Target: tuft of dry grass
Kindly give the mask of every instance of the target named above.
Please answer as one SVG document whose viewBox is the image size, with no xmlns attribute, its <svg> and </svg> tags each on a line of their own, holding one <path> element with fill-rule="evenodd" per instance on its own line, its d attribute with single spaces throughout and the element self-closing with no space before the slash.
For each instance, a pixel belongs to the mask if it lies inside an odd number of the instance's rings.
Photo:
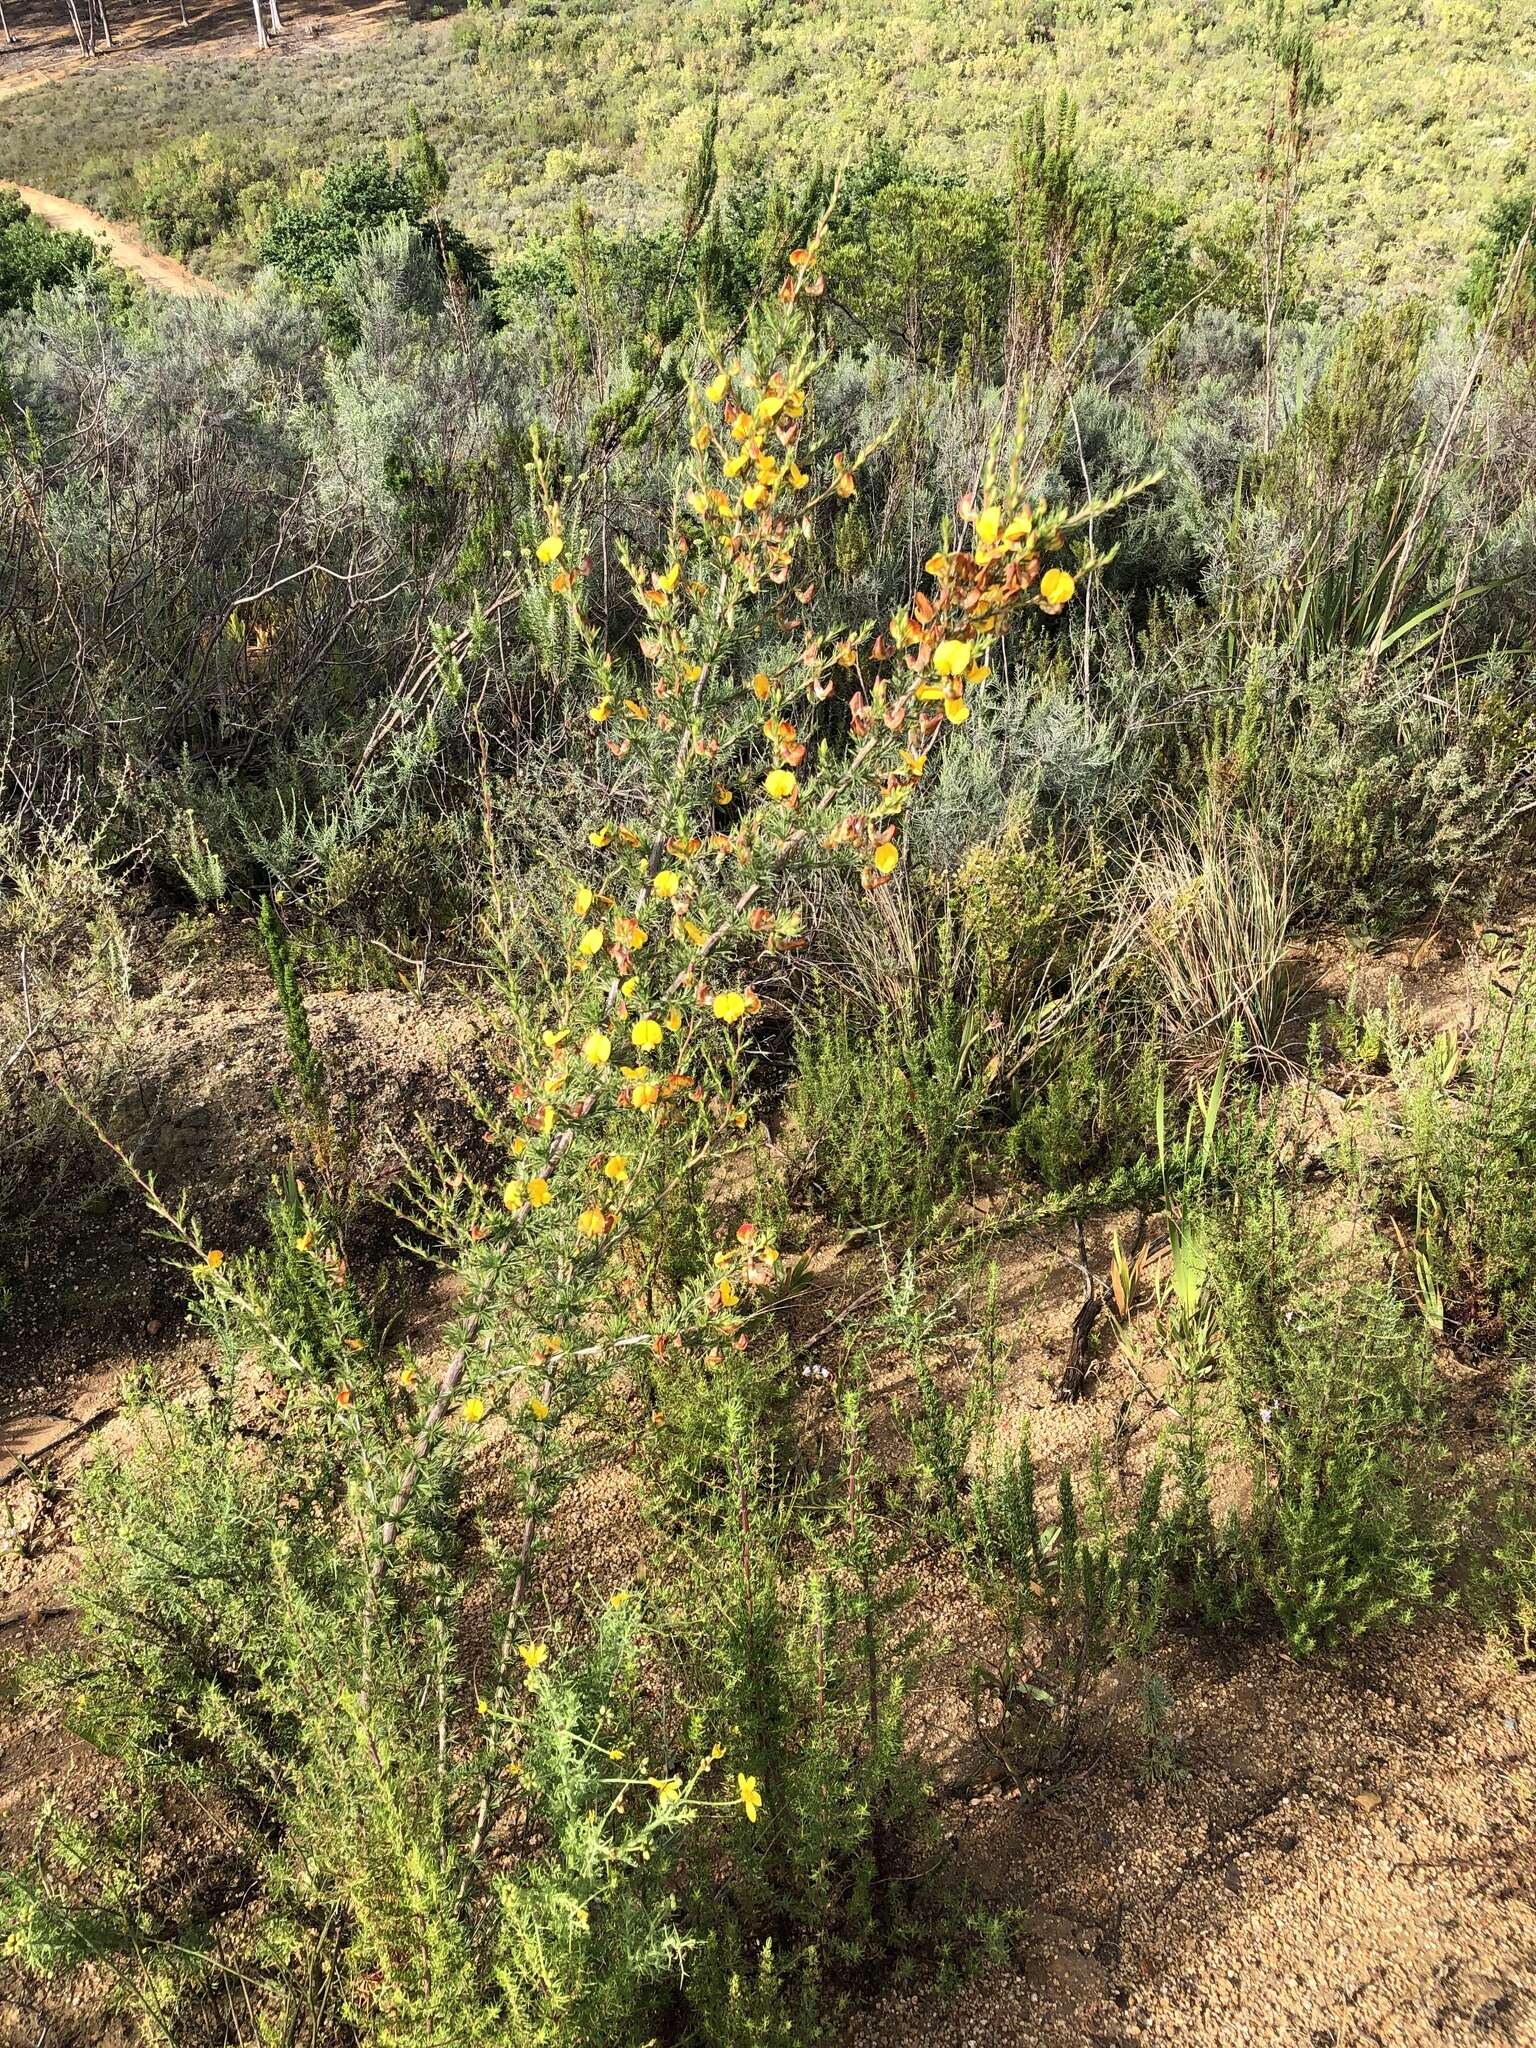
<svg viewBox="0 0 1536 2048">
<path fill-rule="evenodd" d="M 1293 911 L 1290 863 L 1284 848 L 1253 825 L 1206 812 L 1191 820 L 1185 836 L 1173 835 L 1143 855 L 1134 874 L 1144 919 L 1143 960 L 1156 981 L 1169 1058 L 1191 1075 L 1209 1075 L 1237 1043 L 1246 1058 L 1271 1071 L 1290 1067 L 1284 1045 L 1294 997 L 1285 962 Z"/>
</svg>

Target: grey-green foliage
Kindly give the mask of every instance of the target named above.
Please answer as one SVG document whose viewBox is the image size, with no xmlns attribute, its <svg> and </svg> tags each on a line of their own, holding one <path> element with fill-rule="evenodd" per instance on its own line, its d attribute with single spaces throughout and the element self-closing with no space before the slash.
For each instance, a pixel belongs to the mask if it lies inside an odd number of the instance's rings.
<svg viewBox="0 0 1536 2048">
<path fill-rule="evenodd" d="M 1422 663 L 1380 671 L 1355 661 L 1311 673 L 1299 693 L 1297 735 L 1287 764 L 1288 802 L 1300 826 L 1297 882 L 1307 904 L 1380 929 L 1443 903 L 1458 887 L 1471 903 L 1485 903 L 1520 855 L 1522 817 L 1527 814 L 1532 737 L 1536 712 L 1521 664 L 1501 654 L 1454 681 Z"/>
<path fill-rule="evenodd" d="M 502 533 L 525 503 L 515 367 L 493 349 L 473 309 L 431 288 L 417 239 L 403 229 L 368 242 L 343 277 L 361 337 L 348 354 L 330 354 L 314 316 L 284 296 L 157 302 L 129 324 L 95 301 L 53 301 L 9 335 L 5 406 L 11 461 L 37 517 L 19 528 L 0 640 L 26 783 L 40 804 L 59 775 L 84 774 L 88 790 L 130 785 L 141 805 L 189 747 L 204 778 L 239 779 L 249 807 L 269 806 L 291 756 L 370 755 L 401 728 L 453 722 L 467 688 L 490 686 L 481 707 L 488 718 L 523 684 L 504 643 L 483 628 L 456 632 L 517 579 Z"/>
</svg>

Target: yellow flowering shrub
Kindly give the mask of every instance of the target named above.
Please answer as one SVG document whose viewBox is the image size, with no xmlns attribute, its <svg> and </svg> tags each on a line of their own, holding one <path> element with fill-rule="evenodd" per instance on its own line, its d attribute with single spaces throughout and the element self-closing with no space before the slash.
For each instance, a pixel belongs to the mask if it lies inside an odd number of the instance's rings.
<svg viewBox="0 0 1536 2048">
<path fill-rule="evenodd" d="M 442 1353 L 389 1356 L 354 1282 L 336 1218 L 293 1185 L 275 1237 L 288 1271 L 280 1300 L 254 1260 L 206 1248 L 162 1207 L 195 1252 L 198 1296 L 223 1329 L 257 1337 L 282 1395 L 286 1444 L 311 1431 L 315 1468 L 338 1476 L 335 1493 L 282 1512 L 285 1543 L 326 1559 L 324 1645 L 312 1651 L 315 1609 L 259 1594 L 293 1659 L 279 1674 L 325 1731 L 324 1770 L 300 1744 L 282 1762 L 282 1795 L 302 1807 L 306 1847 L 351 1915 L 348 1979 L 378 2040 L 460 2039 L 466 1927 L 493 1959 L 477 1980 L 482 2039 L 559 2039 L 563 2013 L 600 2013 L 620 1970 L 675 1977 L 681 1945 L 661 1857 L 707 1813 L 744 1869 L 776 1858 L 781 1886 L 799 1900 L 837 1900 L 841 1856 L 869 1858 L 872 1803 L 885 1798 L 902 1746 L 893 1679 L 868 1680 L 878 1624 L 873 1555 L 854 1544 L 840 1567 L 863 1632 L 856 1656 L 806 1613 L 749 1606 L 742 1678 L 705 1697 L 747 1695 L 754 1663 L 826 1688 L 852 1673 L 819 1737 L 795 1744 L 742 1696 L 740 1726 L 652 1730 L 653 1754 L 633 1757 L 606 1696 L 638 1640 L 636 1602 L 608 1606 L 611 1659 L 589 1683 L 549 1622 L 537 1568 L 552 1514 L 579 1463 L 580 1437 L 624 1370 L 641 1436 L 665 1432 L 659 1386 L 704 1386 L 751 1350 L 781 1280 L 778 1245 L 712 1186 L 747 1123 L 746 1060 L 767 999 L 763 966 L 804 943 L 797 898 L 813 868 L 840 866 L 872 894 L 892 885 L 928 762 L 992 683 L 991 651 L 1012 620 L 1062 603 L 1064 583 L 1043 584 L 1077 523 L 1027 499 L 1017 469 L 990 467 L 905 603 L 879 627 L 829 632 L 812 625 L 805 541 L 857 497 L 865 452 L 814 450 L 812 310 L 824 290 L 815 243 L 798 251 L 750 346 L 727 352 L 693 402 L 685 472 L 653 563 L 627 563 L 637 643 L 608 639 L 589 609 L 579 481 L 559 501 L 538 459 L 544 533 L 528 549 L 527 574 L 565 614 L 589 689 L 568 720 L 567 745 L 588 749 L 604 814 L 576 821 L 582 870 L 564 876 L 554 933 L 504 947 L 497 1078 L 473 1096 L 481 1130 L 469 1157 L 435 1151 L 414 1184 L 414 1222 L 455 1279 L 455 1304 Z M 460 1520 L 478 1520 L 499 1613 L 467 1676 Z M 457 1474 L 492 1444 L 513 1530 L 493 1532 Z M 753 1448 L 738 1433 L 720 1448 L 741 1494 L 734 1527 L 751 1523 Z M 293 1547 L 228 1574 L 269 1591 Z M 504 1868 L 515 1810 L 535 1848 Z M 773 1569 L 771 1545 L 752 1537 L 754 1585 Z M 219 1526 L 241 1542 L 260 1520 L 232 1511 Z M 662 1232 L 686 1227 L 686 1256 L 663 1255 Z M 236 1452 L 220 1467 L 236 1497 L 247 1472 Z M 323 1667 L 323 1708 L 306 1690 Z"/>
<path fill-rule="evenodd" d="M 762 1000 L 753 982 L 760 963 L 803 943 L 794 892 L 816 865 L 849 867 L 869 892 L 887 887 L 901 864 L 905 823 L 932 754 L 991 684 L 997 637 L 1025 610 L 1057 611 L 1076 586 L 1061 562 L 1077 521 L 1027 498 L 1018 467 L 991 465 L 904 605 L 877 629 L 828 632 L 811 627 L 802 551 L 818 520 L 856 499 L 866 451 L 813 450 L 814 310 L 824 289 L 816 243 L 799 250 L 750 347 L 727 351 L 691 403 L 691 428 L 672 518 L 651 562 L 625 561 L 632 602 L 642 622 L 637 658 L 609 643 L 589 613 L 579 483 L 557 501 L 541 457 L 533 465 L 546 525 L 529 570 L 567 612 L 590 692 L 573 717 L 610 807 L 586 829 L 587 866 L 568 882 L 558 952 L 509 985 L 509 1062 L 503 1089 L 479 1105 L 500 1173 L 458 1171 L 436 1223 L 458 1243 L 467 1286 L 461 1391 L 488 1403 L 515 1381 L 525 1398 L 501 1404 L 509 1433 L 523 1444 L 532 1514 L 517 1582 L 521 1598 L 550 1486 L 560 1423 L 586 1386 L 628 1359 L 634 1377 L 681 1345 L 708 1360 L 745 1343 L 756 1299 L 776 1283 L 777 1248 L 748 1231 L 661 1288 L 645 1254 L 658 1220 L 697 1204 L 699 1165 L 737 1146 L 746 1119 L 742 1056 Z M 751 620 L 754 664 L 735 655 Z M 489 1695 L 494 1708 L 505 1690 L 504 1666 Z"/>
</svg>

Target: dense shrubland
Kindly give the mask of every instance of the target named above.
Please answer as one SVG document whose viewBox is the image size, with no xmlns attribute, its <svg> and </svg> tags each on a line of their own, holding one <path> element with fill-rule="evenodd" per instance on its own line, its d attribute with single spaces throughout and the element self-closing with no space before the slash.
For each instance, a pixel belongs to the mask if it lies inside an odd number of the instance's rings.
<svg viewBox="0 0 1536 2048">
<path fill-rule="evenodd" d="M 1525 1656 L 1536 1624 L 1529 1338 L 1536 1323 L 1531 954 L 1494 958 L 1497 1003 L 1469 1046 L 1424 1039 L 1396 1011 L 1317 1015 L 1295 973 L 1297 944 L 1326 923 L 1369 933 L 1482 917 L 1528 873 L 1536 749 L 1536 411 L 1520 236 L 1501 215 L 1466 294 L 1322 319 L 1253 238 L 1202 248 L 1163 202 L 1087 157 L 1065 111 L 1025 123 L 1011 195 L 996 198 L 877 151 L 841 182 L 720 181 L 710 124 L 673 229 L 615 239 L 589 218 L 493 275 L 452 230 L 433 148 L 344 168 L 263 222 L 269 272 L 250 298 L 159 305 L 46 289 L 6 325 L 1 660 L 8 682 L 5 937 L 49 971 L 26 996 L 88 1046 L 137 899 L 264 958 L 288 1021 L 291 1160 L 260 1227 L 227 1245 L 123 1160 L 179 1257 L 215 1361 L 203 1399 L 135 1389 L 136 1448 L 94 1464 L 83 1510 L 82 1645 L 29 1679 L 120 1766 L 101 1828 L 54 1816 L 2 1894 L 10 1953 L 38 1972 L 95 1967 L 152 2040 L 815 2043 L 861 1991 L 1005 1936 L 933 1875 L 930 1763 L 908 1738 L 928 1561 L 957 1563 L 986 1635 L 969 1680 L 977 1742 L 1021 1786 L 1089 1741 L 1113 1672 L 1139 1678 L 1151 1773 L 1178 1768 L 1153 1653 L 1167 1630 L 1267 1630 L 1324 1657 L 1455 1598 Z M 306 992 L 402 977 L 446 950 L 494 1018 L 495 1078 L 469 1090 L 481 1141 L 463 1155 L 427 1145 L 388 1201 L 410 1259 L 454 1281 L 440 1344 L 399 1336 L 400 1267 L 373 1260 Z M 1117 1244 L 1098 1343 L 1156 1377 L 1165 1429 L 1150 1462 L 1041 1475 L 1027 1437 L 1000 1425 L 994 1218 L 1137 1210 L 1168 1245 Z M 635 1475 L 644 1564 L 570 1587 L 564 1512 L 584 1470 L 617 1459 Z M 798 1320 L 806 1245 L 828 1226 L 869 1246 L 873 1301 L 829 1366 Z M 1446 1355 L 1493 1358 L 1505 1417 L 1497 1465 L 1462 1458 L 1447 1426 Z M 54 1096 L 8 1071 L 12 1172 L 55 1148 Z M 1307 1110 L 1325 1074 L 1346 1092 L 1372 1075 L 1373 1139 L 1317 1140 Z M 908 1375 L 892 1461 L 871 1369 L 895 1355 Z M 110 1143 L 114 1077 L 105 1057 L 70 1086 Z M 167 1857 L 199 1813 L 199 1858 Z"/>
<path fill-rule="evenodd" d="M 983 193 L 1001 192 L 1021 105 L 1070 89 L 1104 159 L 1156 181 L 1205 238 L 1222 247 L 1244 235 L 1271 91 L 1271 0 L 1127 7 L 1114 0 L 1033 0 L 942 16 L 924 4 L 873 7 L 845 0 L 831 23 L 799 7 L 745 10 L 731 0 L 687 0 L 687 4 L 448 5 L 446 0 L 410 0 L 417 21 L 369 41 L 305 41 L 302 24 L 270 63 L 178 50 L 172 62 L 109 62 L 7 105 L 0 173 L 161 230 L 217 266 L 248 264 L 271 208 L 341 157 L 400 131 L 402 101 L 414 98 L 453 162 L 453 216 L 482 243 L 543 239 L 562 230 L 575 194 L 611 233 L 655 230 L 689 170 L 712 91 L 720 92 L 732 179 L 758 164 L 782 176 L 813 157 L 839 164 L 859 156 L 870 138 L 909 148 L 921 170 L 957 173 Z M 1530 10 L 1483 0 L 1331 0 L 1310 12 L 1330 90 L 1317 122 L 1304 235 L 1319 284 L 1351 298 L 1369 289 L 1442 291 L 1463 266 L 1485 209 L 1517 195 L 1528 178 L 1527 78 L 1536 53 Z"/>
</svg>

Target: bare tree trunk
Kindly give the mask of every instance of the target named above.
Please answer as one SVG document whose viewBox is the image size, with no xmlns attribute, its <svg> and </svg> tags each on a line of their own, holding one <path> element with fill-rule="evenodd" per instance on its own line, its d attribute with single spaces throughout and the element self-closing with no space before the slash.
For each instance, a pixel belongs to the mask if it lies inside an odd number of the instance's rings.
<svg viewBox="0 0 1536 2048">
<path fill-rule="evenodd" d="M 181 24 L 186 29 L 189 25 L 186 10 L 185 0 L 179 0 Z"/>
<path fill-rule="evenodd" d="M 0 0 L 0 33 L 7 47 L 16 47 L 15 39 L 10 30 L 4 12 L 3 0 Z"/>
<path fill-rule="evenodd" d="M 269 44 L 269 39 L 263 22 L 261 8 L 261 0 L 252 0 L 253 10 L 255 20 L 256 38 L 259 49 L 266 49 Z"/>
<path fill-rule="evenodd" d="M 104 0 L 93 0 L 99 15 L 102 33 L 103 47 L 110 50 L 113 46 L 110 25 Z"/>
<path fill-rule="evenodd" d="M 274 35 L 281 32 L 284 26 L 279 11 L 278 0 L 269 0 L 270 31 Z"/>
<path fill-rule="evenodd" d="M 82 55 L 89 55 L 86 40 L 77 5 L 75 0 L 66 0 L 67 11 Z"/>
</svg>

